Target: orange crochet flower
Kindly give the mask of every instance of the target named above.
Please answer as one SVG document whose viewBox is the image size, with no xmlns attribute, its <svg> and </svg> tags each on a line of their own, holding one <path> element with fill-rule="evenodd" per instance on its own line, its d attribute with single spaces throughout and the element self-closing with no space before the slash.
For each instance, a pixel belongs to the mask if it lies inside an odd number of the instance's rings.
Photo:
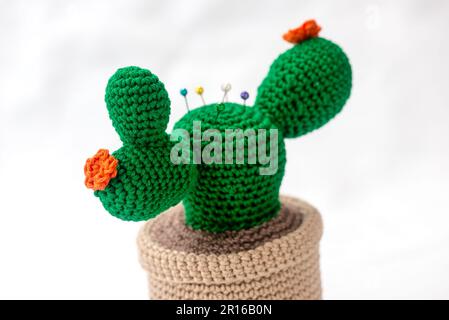
<svg viewBox="0 0 449 320">
<path fill-rule="evenodd" d="M 315 20 L 308 20 L 299 27 L 295 29 L 290 30 L 286 33 L 283 35 L 283 39 L 291 43 L 296 44 L 300 43 L 308 39 L 315 37 L 317 37 L 321 29 L 321 27 L 317 24 Z"/>
<path fill-rule="evenodd" d="M 107 149 L 101 149 L 91 158 L 87 159 L 86 163 L 84 167 L 85 179 L 85 183 L 86 187 L 95 190 L 104 190 L 112 178 L 116 177 L 117 171 L 118 160 L 111 155 Z"/>
</svg>

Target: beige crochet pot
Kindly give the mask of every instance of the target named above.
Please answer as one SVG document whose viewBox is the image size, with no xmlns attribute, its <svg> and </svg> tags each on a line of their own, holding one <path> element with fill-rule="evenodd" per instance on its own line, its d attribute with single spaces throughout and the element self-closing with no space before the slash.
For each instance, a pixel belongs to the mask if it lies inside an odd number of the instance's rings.
<svg viewBox="0 0 449 320">
<path fill-rule="evenodd" d="M 170 209 L 144 225 L 139 234 L 138 243 L 141 264 L 148 273 L 150 298 L 158 299 L 321 299 L 321 288 L 319 264 L 319 243 L 322 233 L 322 222 L 319 212 L 308 204 L 300 200 L 288 197 L 281 197 L 282 207 L 278 216 L 265 224 L 248 230 L 236 231 L 214 234 L 202 231 L 195 231 L 185 226 L 183 207 L 179 205 Z"/>
</svg>

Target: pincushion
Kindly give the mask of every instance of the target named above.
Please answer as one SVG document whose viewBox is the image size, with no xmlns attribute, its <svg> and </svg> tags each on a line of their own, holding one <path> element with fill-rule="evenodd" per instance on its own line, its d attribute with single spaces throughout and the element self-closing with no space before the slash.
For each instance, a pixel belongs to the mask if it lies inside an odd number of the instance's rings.
<svg viewBox="0 0 449 320">
<path fill-rule="evenodd" d="M 286 158 L 284 139 L 302 136 L 324 125 L 340 112 L 349 97 L 352 83 L 351 67 L 345 54 L 338 45 L 317 35 L 321 28 L 312 19 L 285 34 L 284 38 L 294 46 L 281 54 L 273 63 L 258 90 L 254 106 L 245 105 L 249 95 L 245 90 L 241 95 L 244 104 L 227 102 L 226 97 L 231 85 L 222 86 L 225 93 L 222 101 L 191 109 L 176 123 L 171 134 L 166 133 L 170 110 L 170 100 L 163 84 L 158 77 L 148 70 L 133 66 L 119 69 L 110 79 L 107 86 L 105 100 L 112 123 L 123 143 L 123 147 L 109 155 L 103 151 L 86 162 L 86 186 L 93 189 L 107 211 L 120 219 L 135 221 L 148 220 L 168 211 L 142 230 L 139 241 L 143 265 L 149 271 L 155 297 L 166 298 L 206 297 L 255 298 L 319 298 L 318 243 L 321 229 L 317 228 L 304 238 L 295 236 L 308 230 L 305 211 L 313 211 L 316 222 L 319 214 L 303 203 L 279 198 L 279 191 L 285 170 Z M 229 273 L 221 274 L 211 270 L 210 279 L 202 278 L 202 264 L 231 263 L 236 256 L 247 260 L 239 267 L 237 262 Z M 294 284 L 300 288 L 312 286 L 311 293 L 303 294 L 295 289 L 272 295 L 260 292 L 260 280 L 267 286 Z M 278 229 L 277 221 L 286 217 L 283 212 L 291 204 L 297 218 L 288 217 L 289 227 Z M 314 251 L 313 257 L 306 261 L 287 255 L 277 257 L 286 248 L 301 257 Z M 258 242 L 260 228 L 279 231 L 271 234 L 267 242 Z M 250 281 L 244 284 L 237 281 L 240 267 Z M 186 248 L 183 242 L 192 235 L 197 246 Z M 188 276 L 177 272 L 187 265 L 193 267 Z M 270 272 L 261 274 L 257 269 L 259 264 L 266 265 Z M 225 294 L 222 288 L 237 290 L 236 296 Z M 278 244 L 279 253 L 265 248 Z M 197 87 L 196 92 L 203 98 L 204 87 Z M 188 89 L 181 89 L 180 94 L 187 100 Z M 202 253 L 205 247 L 213 247 L 219 250 Z M 255 263 L 254 251 L 258 258 L 266 261 Z M 183 206 L 168 210 L 182 201 Z M 161 233 L 161 224 L 168 230 Z M 274 261 L 281 269 L 269 264 Z M 200 295 L 198 287 L 206 293 Z M 238 254 L 230 248 L 238 248 Z"/>
</svg>

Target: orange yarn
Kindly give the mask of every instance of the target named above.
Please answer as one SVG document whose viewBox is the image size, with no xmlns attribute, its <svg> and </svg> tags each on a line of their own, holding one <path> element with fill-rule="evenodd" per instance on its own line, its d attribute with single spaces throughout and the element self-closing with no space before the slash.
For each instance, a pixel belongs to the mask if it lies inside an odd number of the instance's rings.
<svg viewBox="0 0 449 320">
<path fill-rule="evenodd" d="M 301 26 L 295 29 L 290 30 L 286 33 L 283 35 L 283 39 L 291 43 L 296 44 L 297 44 L 306 40 L 314 37 L 318 37 L 319 31 L 320 33 L 321 28 L 316 22 L 315 20 L 309 20 L 305 22 L 301 25 Z"/>
<path fill-rule="evenodd" d="M 87 159 L 86 163 L 84 167 L 85 179 L 85 183 L 86 187 L 95 190 L 104 190 L 112 178 L 116 177 L 117 171 L 118 160 L 111 155 L 107 149 L 101 149 L 91 158 Z"/>
</svg>

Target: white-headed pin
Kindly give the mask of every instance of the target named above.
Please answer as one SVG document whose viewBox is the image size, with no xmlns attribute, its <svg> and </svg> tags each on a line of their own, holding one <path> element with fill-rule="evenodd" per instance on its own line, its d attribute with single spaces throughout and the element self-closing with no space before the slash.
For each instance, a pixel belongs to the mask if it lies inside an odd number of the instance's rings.
<svg viewBox="0 0 449 320">
<path fill-rule="evenodd" d="M 221 89 L 224 93 L 222 101 L 223 102 L 221 103 L 229 101 L 228 100 L 228 95 L 229 91 L 233 88 L 232 87 L 230 83 L 226 83 L 221 86 Z"/>
</svg>

